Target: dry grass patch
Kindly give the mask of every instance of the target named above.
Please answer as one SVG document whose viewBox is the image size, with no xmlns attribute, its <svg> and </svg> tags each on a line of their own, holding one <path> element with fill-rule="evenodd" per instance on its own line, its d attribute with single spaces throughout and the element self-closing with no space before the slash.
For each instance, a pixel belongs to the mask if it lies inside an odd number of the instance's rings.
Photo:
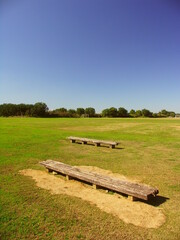
<svg viewBox="0 0 180 240">
<path fill-rule="evenodd" d="M 65 179 L 56 177 L 56 176 L 48 174 L 47 172 L 38 170 L 27 169 L 19 172 L 24 175 L 32 177 L 35 180 L 38 187 L 49 190 L 53 194 L 65 194 L 71 196 L 80 198 L 88 202 L 97 206 L 101 210 L 118 217 L 126 223 L 130 223 L 136 226 L 147 228 L 157 228 L 161 226 L 165 221 L 165 216 L 160 209 L 142 202 L 132 202 L 119 195 L 115 194 L 111 195 L 97 190 L 92 189 L 91 187 L 80 182 L 72 180 L 70 181 L 65 181 Z M 112 172 L 111 174 L 109 170 L 105 172 L 107 173 L 112 176 Z M 98 172 L 98 168 L 92 168 Z"/>
</svg>

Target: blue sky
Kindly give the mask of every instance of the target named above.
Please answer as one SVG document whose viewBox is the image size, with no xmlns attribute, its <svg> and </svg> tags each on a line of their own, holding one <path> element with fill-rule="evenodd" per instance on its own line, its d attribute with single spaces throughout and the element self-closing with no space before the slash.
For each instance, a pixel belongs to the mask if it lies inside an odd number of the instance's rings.
<svg viewBox="0 0 180 240">
<path fill-rule="evenodd" d="M 176 0 L 30 0 L 0 0 L 0 103 L 33 103 L 41 101 L 46 103 L 50 109 L 62 107 L 70 108 L 85 107 L 94 107 L 98 113 L 106 107 L 124 107 L 129 110 L 146 108 L 155 112 L 164 109 L 180 112 L 180 2 Z"/>
</svg>

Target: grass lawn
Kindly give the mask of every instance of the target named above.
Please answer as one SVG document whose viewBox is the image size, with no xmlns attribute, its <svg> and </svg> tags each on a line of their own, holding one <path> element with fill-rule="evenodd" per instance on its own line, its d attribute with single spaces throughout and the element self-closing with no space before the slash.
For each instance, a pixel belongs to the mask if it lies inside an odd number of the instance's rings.
<svg viewBox="0 0 180 240">
<path fill-rule="evenodd" d="M 165 239 L 176 240 L 180 239 L 180 209 L 179 205 L 180 199 L 180 119 L 59 119 L 21 118 L 0 118 L 0 239 L 91 239 L 95 240 L 114 239 Z M 65 195 L 52 195 L 46 190 L 38 188 L 35 183 L 31 178 L 20 175 L 19 170 L 30 168 L 33 169 L 44 169 L 39 164 L 39 162 L 48 159 L 58 160 L 71 165 L 79 165 L 95 166 L 112 171 L 126 176 L 132 179 L 137 179 L 143 183 L 158 187 L 160 191 L 159 195 L 163 197 L 164 201 L 154 204 L 156 208 L 161 208 L 166 217 L 166 222 L 160 228 L 154 229 L 148 229 L 135 226 L 131 224 L 126 224 L 117 217 L 102 211 L 95 206 L 78 198 Z M 65 138 L 71 135 L 74 136 L 120 141 L 120 145 L 121 149 L 111 149 L 103 147 L 93 147 L 89 145 L 71 144 Z"/>
</svg>

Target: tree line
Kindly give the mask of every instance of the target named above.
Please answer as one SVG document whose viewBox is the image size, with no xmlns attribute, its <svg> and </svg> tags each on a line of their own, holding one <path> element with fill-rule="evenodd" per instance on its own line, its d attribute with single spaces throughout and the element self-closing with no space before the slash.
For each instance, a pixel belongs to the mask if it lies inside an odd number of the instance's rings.
<svg viewBox="0 0 180 240">
<path fill-rule="evenodd" d="M 166 117 L 175 117 L 176 113 L 172 111 L 168 111 L 164 109 L 157 113 L 154 113 L 147 109 L 137 110 L 131 109 L 128 113 L 128 110 L 122 107 L 118 108 L 113 107 L 105 109 L 100 113 L 96 113 L 95 109 L 91 107 L 86 108 L 68 109 L 64 108 L 60 108 L 53 110 L 49 110 L 47 104 L 42 102 L 37 102 L 39 103 L 31 104 L 19 104 L 5 103 L 0 105 L 0 116 L 6 117 L 13 116 L 17 116 L 38 117 L 113 117 L 111 118 L 118 117 L 128 117 L 132 118 L 145 117 L 155 118 Z"/>
<path fill-rule="evenodd" d="M 37 117 L 43 117 L 48 116 L 48 108 L 46 104 L 44 103 L 38 102 L 40 103 L 30 104 L 19 104 L 5 103 L 0 105 L 0 116 L 8 117 L 9 116 L 20 116 Z"/>
</svg>

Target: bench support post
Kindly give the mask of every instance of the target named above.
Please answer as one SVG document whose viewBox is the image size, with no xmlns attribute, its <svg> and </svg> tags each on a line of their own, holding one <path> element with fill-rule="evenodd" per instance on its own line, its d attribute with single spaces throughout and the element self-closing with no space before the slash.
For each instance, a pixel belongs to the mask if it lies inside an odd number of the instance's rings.
<svg viewBox="0 0 180 240">
<path fill-rule="evenodd" d="M 131 201 L 136 201 L 138 199 L 136 197 L 132 196 L 128 196 L 128 199 Z"/>
<path fill-rule="evenodd" d="M 93 184 L 92 187 L 93 185 L 93 189 L 97 189 L 97 185 Z"/>
<path fill-rule="evenodd" d="M 113 149 L 115 148 L 115 145 L 110 145 L 110 148 Z"/>
<path fill-rule="evenodd" d="M 66 180 L 71 180 L 73 178 L 68 175 L 66 175 Z"/>
<path fill-rule="evenodd" d="M 95 143 L 96 148 L 97 147 L 100 146 L 100 143 Z"/>
<path fill-rule="evenodd" d="M 85 141 L 83 141 L 82 144 L 87 144 L 87 142 Z"/>
</svg>

